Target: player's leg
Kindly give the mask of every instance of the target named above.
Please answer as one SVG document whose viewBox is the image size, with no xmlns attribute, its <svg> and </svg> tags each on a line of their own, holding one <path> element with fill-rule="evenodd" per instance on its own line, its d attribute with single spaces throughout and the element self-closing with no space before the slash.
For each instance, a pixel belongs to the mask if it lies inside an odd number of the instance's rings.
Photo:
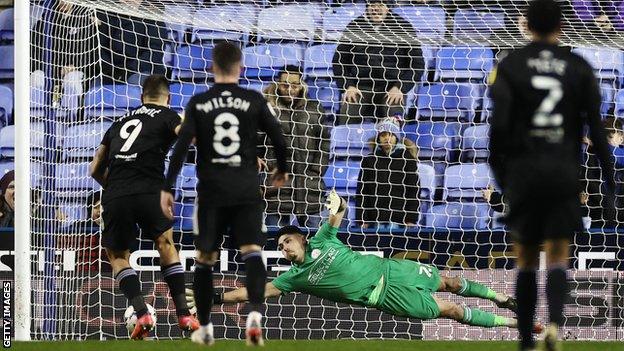
<svg viewBox="0 0 624 351">
<path fill-rule="evenodd" d="M 155 323 L 149 314 L 141 290 L 140 282 L 136 271 L 130 267 L 129 260 L 130 253 L 129 250 L 130 246 L 136 239 L 136 224 L 134 216 L 134 202 L 125 197 L 121 197 L 102 205 L 102 217 L 104 224 L 102 232 L 102 245 L 105 249 L 113 270 L 114 277 L 120 289 L 124 294 L 127 299 L 129 304 L 132 305 L 137 315 L 137 321 L 135 329 L 131 334 L 131 338 L 136 339 L 141 339 L 147 336 Z"/>
<path fill-rule="evenodd" d="M 210 318 L 210 314 L 212 307 L 214 293 L 213 278 L 213 267 L 216 262 L 218 255 L 218 249 L 221 242 L 223 233 L 226 229 L 223 216 L 227 213 L 227 208 L 224 209 L 212 206 L 206 203 L 200 198 L 195 208 L 194 219 L 194 231 L 196 235 L 195 244 L 197 251 L 195 267 L 193 288 L 198 317 L 201 327 L 191 335 L 191 340 L 196 343 L 210 345 L 214 343 L 213 328 Z"/>
<path fill-rule="evenodd" d="M 180 328 L 191 331 L 197 329 L 199 325 L 195 318 L 190 315 L 185 296 L 185 284 L 184 269 L 180 262 L 179 256 L 173 241 L 172 221 L 165 217 L 160 206 L 160 197 L 158 193 L 153 194 L 143 194 L 138 196 L 136 201 L 142 204 L 137 210 L 137 215 L 138 223 L 142 230 L 144 237 L 149 237 L 154 241 L 155 247 L 159 253 L 162 277 L 167 284 L 176 308 L 176 312 Z"/>
<path fill-rule="evenodd" d="M 544 340 L 545 344 L 547 350 L 555 350 L 557 347 L 558 333 L 559 328 L 563 323 L 563 318 L 564 303 L 568 296 L 566 268 L 568 264 L 569 241 L 566 237 L 562 239 L 556 239 L 546 240 L 544 244 L 544 249 L 546 253 L 548 272 L 546 288 L 546 292 L 549 309 L 549 323 Z"/>
<path fill-rule="evenodd" d="M 514 246 L 517 258 L 517 262 L 518 272 L 516 282 L 516 297 L 519 308 L 517 314 L 521 349 L 531 349 L 535 347 L 535 344 L 532 333 L 537 297 L 536 271 L 539 261 L 539 245 L 535 244 L 524 244 L 516 242 Z"/>
<path fill-rule="evenodd" d="M 490 288 L 480 283 L 463 278 L 457 277 L 449 277 L 441 276 L 440 285 L 437 291 L 442 292 L 448 292 L 466 297 L 476 297 L 486 299 L 495 302 L 497 306 L 511 310 L 516 312 L 517 308 L 516 302 L 514 298 L 503 293 L 497 292 Z"/>
<path fill-rule="evenodd" d="M 496 315 L 476 308 L 464 307 L 460 306 L 455 303 L 445 300 L 433 296 L 440 312 L 439 317 L 452 319 L 460 323 L 474 326 L 487 327 L 498 327 L 502 326 L 514 328 L 518 325 L 515 319 Z"/>
<path fill-rule="evenodd" d="M 245 264 L 246 278 L 245 283 L 248 295 L 250 313 L 247 318 L 246 337 L 248 345 L 263 345 L 262 330 L 262 313 L 264 301 L 265 287 L 267 276 L 266 268 L 262 259 L 261 251 L 266 239 L 265 234 L 261 232 L 262 207 L 260 203 L 239 206 L 232 212 L 231 223 L 231 229 L 239 244 L 243 260 Z"/>
</svg>

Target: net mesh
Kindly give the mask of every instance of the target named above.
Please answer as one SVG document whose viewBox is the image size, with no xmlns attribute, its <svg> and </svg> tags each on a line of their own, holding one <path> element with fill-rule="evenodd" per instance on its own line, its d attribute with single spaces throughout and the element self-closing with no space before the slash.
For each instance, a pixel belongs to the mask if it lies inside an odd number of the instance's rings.
<svg viewBox="0 0 624 351">
<path fill-rule="evenodd" d="M 515 275 L 509 236 L 497 219 L 503 210 L 488 164 L 488 120 L 492 109 L 485 80 L 497 61 L 509 51 L 526 43 L 525 1 L 395 1 L 369 15 L 385 17 L 384 24 L 367 24 L 360 17 L 368 10 L 365 3 L 157 0 L 65 0 L 56 4 L 31 0 L 31 100 L 33 204 L 33 301 L 33 337 L 37 339 L 127 338 L 123 315 L 127 303 L 111 275 L 110 265 L 101 247 L 98 199 L 100 188 L 89 176 L 88 164 L 105 131 L 115 119 L 140 104 L 140 83 L 147 75 L 157 73 L 171 77 L 171 107 L 181 113 L 192 95 L 207 90 L 212 84 L 211 51 L 218 40 L 236 41 L 243 47 L 244 65 L 240 85 L 263 92 L 275 107 L 289 145 L 292 182 L 280 191 L 264 185 L 268 238 L 265 256 L 271 277 L 288 268 L 272 236 L 279 225 L 292 222 L 314 232 L 323 213 L 324 193 L 333 188 L 349 199 L 349 210 L 338 237 L 356 250 L 376 253 L 386 257 L 412 259 L 436 265 L 444 274 L 462 276 L 511 294 Z M 572 270 L 569 274 L 573 300 L 566 305 L 565 337 L 600 340 L 622 340 L 624 309 L 622 281 L 623 236 L 614 229 L 620 222 L 618 213 L 603 212 L 599 170 L 591 155 L 585 154 L 586 197 L 583 201 L 589 232 L 578 235 L 571 248 Z M 498 328 L 487 330 L 442 320 L 424 321 L 391 316 L 372 309 L 338 304 L 302 294 L 292 294 L 267 301 L 267 337 L 276 339 L 343 338 L 515 339 L 514 330 Z M 561 1 L 564 13 L 562 42 L 591 62 L 601 83 L 604 116 L 622 116 L 622 38 L 624 6 L 617 2 Z M 155 307 L 158 318 L 156 338 L 180 338 L 173 305 L 159 272 L 157 254 L 149 240 L 139 239 L 130 261 L 139 273 L 146 301 Z M 192 281 L 192 215 L 196 194 L 195 157 L 192 151 L 177 181 L 174 233 L 187 273 L 187 281 Z M 242 338 L 246 312 L 242 305 L 214 307 L 216 337 Z M 223 250 L 215 285 L 226 288 L 243 286 L 244 267 L 236 250 Z M 261 135 L 259 153 L 272 169 L 275 163 L 270 143 Z M 495 311 L 491 303 L 443 296 L 459 303 Z M 12 168 L 10 146 L 1 146 L 4 170 Z M 397 144 L 389 150 L 379 131 L 394 133 Z M 280 72 L 287 66 L 297 66 L 299 73 L 284 76 Z M 541 300 L 537 316 L 546 321 L 546 311 Z M 351 95 L 362 99 L 360 103 L 345 102 Z M 13 124 L 8 118 L 2 132 Z"/>
</svg>

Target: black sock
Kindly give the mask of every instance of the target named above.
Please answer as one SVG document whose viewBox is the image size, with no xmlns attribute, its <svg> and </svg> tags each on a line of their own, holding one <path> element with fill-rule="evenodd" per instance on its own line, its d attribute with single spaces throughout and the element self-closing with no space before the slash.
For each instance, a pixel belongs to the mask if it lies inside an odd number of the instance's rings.
<svg viewBox="0 0 624 351">
<path fill-rule="evenodd" d="M 259 251 L 248 253 L 241 258 L 245 262 L 246 278 L 246 285 L 250 307 L 250 311 L 256 311 L 260 312 L 264 301 L 265 286 L 267 277 L 266 269 L 261 257 L 261 252 Z"/>
<path fill-rule="evenodd" d="M 183 316 L 190 315 L 189 309 L 186 302 L 185 293 L 185 287 L 184 270 L 181 264 L 178 262 L 160 268 L 164 280 L 167 284 L 169 288 L 171 296 L 175 304 L 177 316 Z"/>
<path fill-rule="evenodd" d="M 516 283 L 516 297 L 518 305 L 518 310 L 517 314 L 518 322 L 518 327 L 520 338 L 521 348 L 525 349 L 534 347 L 534 341 L 532 333 L 537 297 L 537 292 L 536 275 L 535 270 L 529 269 L 518 271 Z"/>
<path fill-rule="evenodd" d="M 549 316 L 550 322 L 561 326 L 563 323 L 563 314 L 564 304 L 568 296 L 568 288 L 565 268 L 562 266 L 554 267 L 549 270 L 547 278 L 546 290 L 549 309 Z"/>
<path fill-rule="evenodd" d="M 135 310 L 138 318 L 147 313 L 147 307 L 141 294 L 140 283 L 136 271 L 129 267 L 123 269 L 119 272 L 117 274 L 115 278 L 118 283 L 119 287 Z"/>
<path fill-rule="evenodd" d="M 197 315 L 200 325 L 204 326 L 210 324 L 210 314 L 212 306 L 214 290 L 213 283 L 213 273 L 212 266 L 200 263 L 195 263 L 194 285 L 194 294 L 197 310 Z"/>
</svg>

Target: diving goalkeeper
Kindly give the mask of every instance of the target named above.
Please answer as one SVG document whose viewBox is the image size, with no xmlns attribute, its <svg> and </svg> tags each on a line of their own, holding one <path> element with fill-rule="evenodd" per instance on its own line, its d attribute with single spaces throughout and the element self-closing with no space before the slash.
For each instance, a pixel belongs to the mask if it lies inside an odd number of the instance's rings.
<svg viewBox="0 0 624 351">
<path fill-rule="evenodd" d="M 332 190 L 328 198 L 329 218 L 311 239 L 307 240 L 302 231 L 297 226 L 285 226 L 278 231 L 278 247 L 286 259 L 294 265 L 265 286 L 265 298 L 273 297 L 292 292 L 300 292 L 336 302 L 371 307 L 396 316 L 422 319 L 449 318 L 464 324 L 485 327 L 517 327 L 516 319 L 496 315 L 479 309 L 461 306 L 434 296 L 434 292 L 448 292 L 467 297 L 477 297 L 493 301 L 499 307 L 516 311 L 516 301 L 511 297 L 495 291 L 481 284 L 458 277 L 442 277 L 436 267 L 409 260 L 381 258 L 373 255 L 363 255 L 352 250 L 336 237 L 347 203 Z M 246 302 L 248 298 L 246 288 L 241 288 L 214 296 L 214 304 Z M 186 294 L 191 306 L 194 302 L 192 292 Z M 541 324 L 535 324 L 535 333 L 541 332 L 542 328 Z"/>
</svg>

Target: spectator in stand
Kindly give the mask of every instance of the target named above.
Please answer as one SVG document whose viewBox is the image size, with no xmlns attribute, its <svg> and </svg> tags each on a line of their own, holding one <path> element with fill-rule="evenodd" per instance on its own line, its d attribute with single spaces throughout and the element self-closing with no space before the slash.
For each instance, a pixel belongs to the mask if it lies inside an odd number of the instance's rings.
<svg viewBox="0 0 624 351">
<path fill-rule="evenodd" d="M 267 203 L 267 216 L 265 224 L 282 226 L 290 224 L 290 214 L 295 217 L 299 226 L 316 228 L 320 225 L 325 185 L 321 177 L 328 162 L 329 148 L 329 132 L 323 125 L 324 114 L 322 108 L 318 102 L 307 97 L 307 87 L 302 78 L 302 72 L 298 67 L 288 66 L 279 75 L 278 82 L 269 85 L 264 91 L 265 97 L 274 108 L 290 150 L 293 154 L 287 159 L 291 160 L 289 173 L 293 174 L 288 183 L 279 189 L 266 185 L 264 197 Z M 276 165 L 272 148 L 268 147 L 264 156 L 272 168 Z M 271 145 L 265 141 L 262 145 Z"/>
<path fill-rule="evenodd" d="M 4 174 L 0 180 L 0 189 L 2 197 L 0 205 L 0 227 L 14 227 L 14 216 L 15 198 L 14 171 L 12 170 Z"/>
<path fill-rule="evenodd" d="M 587 179 L 587 184 L 586 191 L 588 195 L 587 205 L 590 210 L 590 216 L 594 222 L 591 226 L 598 227 L 606 226 L 609 227 L 616 227 L 618 223 L 624 221 L 624 131 L 622 121 L 613 117 L 608 117 L 602 121 L 607 134 L 607 141 L 613 156 L 616 186 L 615 196 L 615 205 L 605 203 L 603 185 L 599 163 L 593 149 L 593 145 L 590 139 L 586 137 L 582 141 L 588 146 L 582 178 Z"/>
<path fill-rule="evenodd" d="M 63 0 L 59 0 L 49 13 L 44 15 L 36 24 L 31 34 L 31 59 L 30 64 L 33 75 L 31 84 L 43 90 L 48 63 L 49 63 L 54 99 L 58 99 L 63 89 L 70 89 L 74 91 L 83 91 L 93 84 L 95 78 L 99 73 L 99 57 L 97 45 L 97 38 L 94 11 L 85 7 L 78 6 Z M 49 24 L 46 20 L 49 14 Z M 46 62 L 47 58 L 51 62 Z"/>
<path fill-rule="evenodd" d="M 163 22 L 142 18 L 138 18 L 123 14 L 103 12 L 97 12 L 99 38 L 101 45 L 101 59 L 103 78 L 104 82 L 117 81 L 138 85 L 142 84 L 143 79 L 152 74 L 159 74 L 164 75 L 166 71 L 163 60 L 165 44 L 167 37 L 166 27 Z M 123 0 L 139 13 L 145 10 L 140 6 L 151 6 L 147 3 L 143 4 L 142 0 Z"/>
<path fill-rule="evenodd" d="M 620 14 L 624 7 L 624 1 L 602 0 L 572 0 L 571 2 L 577 17 L 591 28 L 592 27 L 597 27 L 607 32 L 615 30 L 624 30 L 624 14 Z"/>
<path fill-rule="evenodd" d="M 361 163 L 361 169 L 357 185 L 356 208 L 356 217 L 363 229 L 374 227 L 393 228 L 401 226 L 415 226 L 418 222 L 419 198 L 419 180 L 417 172 L 417 147 L 411 140 L 404 138 L 399 122 L 396 118 L 388 117 L 377 124 L 377 131 L 376 146 L 373 152 L 365 157 Z"/>
<path fill-rule="evenodd" d="M 369 0 L 364 14 L 350 22 L 344 32 L 333 58 L 333 73 L 338 86 L 343 90 L 343 104 L 335 124 L 360 123 L 365 119 L 377 120 L 403 113 L 405 96 L 422 76 L 424 63 L 421 49 L 414 44 L 415 33 L 411 25 L 399 16 L 392 14 L 384 0 Z"/>
</svg>

